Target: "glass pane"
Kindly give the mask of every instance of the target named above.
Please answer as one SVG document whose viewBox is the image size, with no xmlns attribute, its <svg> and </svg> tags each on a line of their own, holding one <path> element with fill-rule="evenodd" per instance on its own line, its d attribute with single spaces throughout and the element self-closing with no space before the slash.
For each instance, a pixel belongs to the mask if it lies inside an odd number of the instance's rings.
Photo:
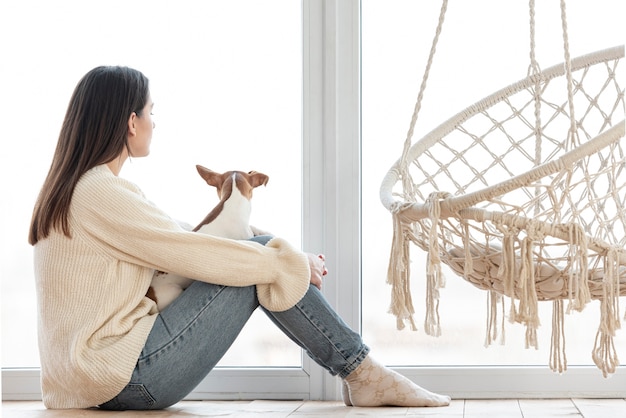
<svg viewBox="0 0 626 418">
<path fill-rule="evenodd" d="M 541 302 L 541 325 L 538 336 L 539 350 L 525 350 L 523 325 L 506 323 L 506 345 L 494 344 L 488 348 L 484 347 L 487 316 L 487 293 L 474 287 L 445 267 L 446 287 L 442 290 L 439 309 L 443 335 L 438 338 L 425 335 L 423 323 L 425 315 L 425 252 L 411 245 L 412 294 L 418 331 L 396 330 L 395 317 L 387 313 L 390 302 L 391 287 L 385 283 L 392 233 L 392 217 L 379 201 L 379 187 L 387 171 L 401 155 L 438 20 L 441 2 L 362 0 L 363 211 L 363 337 L 383 361 L 391 365 L 547 365 L 549 359 L 552 303 Z M 450 1 L 412 143 L 471 104 L 526 76 L 529 63 L 529 21 L 528 2 L 503 2 L 496 0 Z M 606 0 L 601 2 L 568 2 L 569 39 L 572 57 L 624 43 L 620 29 L 625 5 L 617 0 Z M 566 316 L 566 344 L 568 363 L 572 365 L 592 364 L 591 353 L 599 320 L 599 303 L 594 301 L 583 312 Z M 563 61 L 559 2 L 537 2 L 537 58 L 544 69 Z M 618 351 L 626 345 L 626 333 L 618 332 L 615 342 Z"/>
<path fill-rule="evenodd" d="M 2 209 L 2 367 L 37 366 L 36 312 L 31 249 L 26 240 L 33 203 L 47 171 L 69 97 L 79 78 L 96 65 L 127 65 L 143 71 L 150 79 L 156 125 L 150 158 L 136 159 L 126 165 L 121 175 L 137 183 L 149 198 L 174 217 L 197 225 L 217 202 L 217 195 L 199 178 L 194 166 L 199 163 L 216 171 L 238 170 L 263 172 L 271 177 L 267 187 L 255 190 L 251 223 L 299 245 L 301 236 L 301 5 L 291 0 L 158 1 L 146 0 L 137 1 L 115 0 L 104 2 L 26 0 L 2 3 L 0 27 L 3 46 L 0 85 L 2 92 L 0 112 L 3 121 L 2 186 Z M 259 310 L 220 365 L 241 366 L 300 366 L 302 353 Z"/>
</svg>

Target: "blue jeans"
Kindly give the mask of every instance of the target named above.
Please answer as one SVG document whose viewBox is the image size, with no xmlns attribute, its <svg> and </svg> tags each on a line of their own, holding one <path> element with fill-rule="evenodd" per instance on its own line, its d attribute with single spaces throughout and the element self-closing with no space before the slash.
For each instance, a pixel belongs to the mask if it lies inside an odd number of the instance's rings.
<svg viewBox="0 0 626 418">
<path fill-rule="evenodd" d="M 138 410 L 166 408 L 180 401 L 200 383 L 224 355 L 259 304 L 255 286 L 243 287 L 228 287 L 196 281 L 159 315 L 136 365 L 129 384 L 113 399 L 101 405 L 101 409 L 118 410 L 134 409 Z M 270 312 L 261 307 L 272 321 L 292 340 L 306 351 L 313 360 L 334 375 L 344 378 L 362 362 L 369 350 L 358 334 L 349 328 L 330 306 L 316 287 L 311 286 L 302 300 L 289 310 L 282 312 Z M 255 237 L 255 241 L 265 244 L 271 237 Z"/>
</svg>

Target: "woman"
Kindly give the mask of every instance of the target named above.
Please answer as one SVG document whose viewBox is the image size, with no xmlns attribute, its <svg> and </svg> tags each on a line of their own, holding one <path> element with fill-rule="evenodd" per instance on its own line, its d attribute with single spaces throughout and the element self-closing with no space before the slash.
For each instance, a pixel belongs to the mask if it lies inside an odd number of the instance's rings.
<svg viewBox="0 0 626 418">
<path fill-rule="evenodd" d="M 366 406 L 389 405 L 414 406 L 448 405 L 449 397 L 430 393 L 398 374 L 376 363 L 368 354 L 369 348 L 333 311 L 319 292 L 325 270 L 323 258 L 300 252 L 280 238 L 260 237 L 242 242 L 188 232 L 146 199 L 135 185 L 117 176 L 128 158 L 148 156 L 154 127 L 148 80 L 141 72 L 125 67 L 97 67 L 85 75 L 78 84 L 70 101 L 51 166 L 34 209 L 28 242 L 34 245 L 43 400 L 48 408 L 159 409 L 180 401 L 207 375 L 230 346 L 254 310 L 260 305 L 270 319 L 317 363 L 344 380 L 344 400 L 347 405 Z M 145 296 L 155 270 L 172 272 L 197 280 L 160 314 L 153 301 Z"/>
</svg>

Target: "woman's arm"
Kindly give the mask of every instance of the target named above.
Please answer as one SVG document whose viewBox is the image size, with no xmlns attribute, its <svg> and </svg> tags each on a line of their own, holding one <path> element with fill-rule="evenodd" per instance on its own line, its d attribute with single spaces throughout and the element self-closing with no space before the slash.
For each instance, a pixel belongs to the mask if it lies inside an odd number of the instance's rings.
<svg viewBox="0 0 626 418">
<path fill-rule="evenodd" d="M 100 246 L 101 250 L 121 260 L 148 268 L 168 271 L 197 280 L 229 286 L 267 285 L 266 289 L 258 292 L 277 310 L 286 309 L 302 297 L 313 277 L 308 257 L 281 238 L 272 239 L 266 246 L 251 242 L 232 240 L 185 231 L 172 219 L 147 199 L 135 185 L 98 167 L 85 175 L 74 191 L 70 221 L 73 234 L 86 234 L 94 244 Z"/>
</svg>

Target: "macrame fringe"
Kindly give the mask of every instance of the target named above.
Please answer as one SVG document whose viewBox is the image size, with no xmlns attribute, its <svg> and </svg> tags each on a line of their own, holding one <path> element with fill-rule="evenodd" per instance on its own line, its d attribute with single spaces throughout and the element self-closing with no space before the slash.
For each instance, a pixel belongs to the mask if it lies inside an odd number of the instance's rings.
<svg viewBox="0 0 626 418">
<path fill-rule="evenodd" d="M 443 192 L 437 192 L 431 194 L 426 201 L 429 208 L 429 217 L 431 224 L 428 238 L 429 242 L 429 247 L 427 261 L 427 283 L 425 327 L 425 332 L 429 335 L 437 337 L 441 335 L 440 317 L 438 312 L 440 295 L 439 290 L 445 286 L 445 278 L 442 272 L 441 265 L 438 228 L 440 223 L 440 208 L 439 201 L 449 196 L 449 193 Z"/>
<path fill-rule="evenodd" d="M 439 310 L 439 302 L 440 296 L 439 291 L 443 278 L 440 264 L 431 261 L 431 256 L 430 253 L 427 257 L 427 263 L 428 267 L 427 276 L 426 307 L 426 312 L 424 324 L 425 331 L 427 335 L 438 337 L 441 336 L 441 330 Z"/>
<path fill-rule="evenodd" d="M 498 272 L 498 276 L 502 279 L 505 295 L 513 299 L 515 298 L 515 279 L 517 271 L 517 266 L 515 250 L 515 238 L 518 232 L 517 228 L 510 228 L 500 224 L 495 224 L 502 234 L 502 260 Z M 512 321 L 518 316 L 516 315 L 511 317 Z M 511 309 L 515 309 L 513 305 Z"/>
<path fill-rule="evenodd" d="M 497 275 L 502 279 L 505 295 L 511 298 L 510 321 L 526 325 L 525 347 L 538 349 L 537 330 L 540 325 L 538 310 L 538 300 L 535 283 L 534 245 L 543 238 L 530 228 L 526 237 L 521 240 L 518 258 L 515 249 L 519 231 L 515 228 L 499 224 L 498 228 L 502 233 L 502 259 Z M 565 347 L 564 316 L 573 310 L 582 311 L 591 299 L 588 281 L 587 238 L 582 228 L 576 224 L 567 224 L 570 239 L 569 254 L 568 306 L 566 311 L 563 300 L 553 301 L 552 331 L 549 366 L 554 372 L 562 373 L 567 370 L 567 360 Z M 620 296 L 620 271 L 619 256 L 620 248 L 614 246 L 604 258 L 603 296 L 601 300 L 601 318 L 592 353 L 593 361 L 606 377 L 614 373 L 619 365 L 619 361 L 614 343 L 615 332 L 621 328 L 619 300 Z M 413 317 L 415 313 L 410 290 L 410 241 L 413 233 L 411 224 L 404 221 L 401 215 L 408 205 L 398 205 L 393 214 L 393 238 L 387 280 L 392 286 L 392 300 L 390 311 L 397 319 L 397 329 L 404 329 L 408 320 L 412 330 L 418 330 Z M 445 287 L 445 278 L 442 272 L 439 243 L 440 225 L 439 201 L 447 195 L 438 193 L 430 196 L 430 216 L 429 247 L 427 263 L 427 279 L 425 333 L 437 337 L 441 335 L 439 308 L 439 289 Z M 505 305 L 503 296 L 492 290 L 488 292 L 485 346 L 489 346 L 500 338 L 500 345 L 505 343 L 504 311 Z M 463 224 L 465 239 L 464 247 L 465 265 L 464 273 L 468 275 L 473 270 L 468 225 Z M 502 320 L 498 319 L 498 310 L 502 310 Z M 515 298 L 520 300 L 516 309 Z"/>
<path fill-rule="evenodd" d="M 473 258 L 471 250 L 471 237 L 469 231 L 469 226 L 467 220 L 460 220 L 462 227 L 463 233 L 464 257 L 464 276 L 467 280 L 474 269 L 473 262 Z"/>
<path fill-rule="evenodd" d="M 387 281 L 392 287 L 391 303 L 389 312 L 396 317 L 397 325 L 397 329 L 401 330 L 405 328 L 405 321 L 409 321 L 412 330 L 417 330 L 413 316 L 415 313 L 410 290 L 410 254 L 409 241 L 407 228 L 409 227 L 401 218 L 401 213 L 406 207 L 406 205 L 399 205 L 392 210 L 393 220 L 393 233 L 390 258 L 387 274 Z"/>
<path fill-rule="evenodd" d="M 591 297 L 588 282 L 588 258 L 587 253 L 588 245 L 587 238 L 582 227 L 578 224 L 571 223 L 567 225 L 569 236 L 569 253 L 568 257 L 572 264 L 569 270 L 569 302 L 567 311 L 568 315 L 572 309 L 580 312 L 591 301 Z"/>
<path fill-rule="evenodd" d="M 504 312 L 505 306 L 504 299 L 500 294 L 490 289 L 487 293 L 487 312 L 488 310 L 486 336 L 484 346 L 487 347 L 493 344 L 498 338 L 500 335 L 500 345 L 505 345 L 505 339 Z M 502 306 L 501 319 L 499 324 L 498 323 L 498 305 Z M 498 325 L 499 326 L 500 332 L 498 332 Z"/>
<path fill-rule="evenodd" d="M 549 367 L 553 372 L 564 373 L 567 369 L 567 362 L 565 346 L 564 321 L 564 307 L 563 300 L 555 300 L 553 303 L 552 330 Z"/>
<path fill-rule="evenodd" d="M 507 226 L 497 222 L 495 226 L 502 234 L 502 247 L 501 262 L 499 266 L 497 275 L 502 280 L 504 291 L 504 295 L 511 299 L 511 303 L 509 315 L 509 321 L 513 323 L 517 322 L 520 317 L 516 308 L 515 301 L 516 297 L 515 290 L 516 286 L 514 278 L 519 276 L 517 259 L 515 251 L 515 239 L 519 231 L 517 228 Z"/>
<path fill-rule="evenodd" d="M 521 267 L 519 273 L 520 291 L 519 300 L 519 310 L 515 321 L 522 323 L 526 326 L 526 338 L 525 343 L 527 348 L 533 347 L 538 350 L 537 330 L 540 325 L 538 310 L 538 300 L 535 285 L 535 272 L 533 260 L 533 251 L 534 243 L 528 236 L 522 240 L 521 249 Z"/>
<path fill-rule="evenodd" d="M 619 365 L 619 361 L 614 343 L 615 332 L 621 327 L 619 312 L 620 278 L 620 270 L 618 254 L 618 248 L 614 247 L 608 251 L 604 261 L 605 269 L 602 285 L 603 289 L 603 297 L 601 300 L 601 314 L 600 325 L 595 340 L 592 356 L 593 360 L 596 365 L 602 372 L 604 377 L 614 373 Z"/>
</svg>

